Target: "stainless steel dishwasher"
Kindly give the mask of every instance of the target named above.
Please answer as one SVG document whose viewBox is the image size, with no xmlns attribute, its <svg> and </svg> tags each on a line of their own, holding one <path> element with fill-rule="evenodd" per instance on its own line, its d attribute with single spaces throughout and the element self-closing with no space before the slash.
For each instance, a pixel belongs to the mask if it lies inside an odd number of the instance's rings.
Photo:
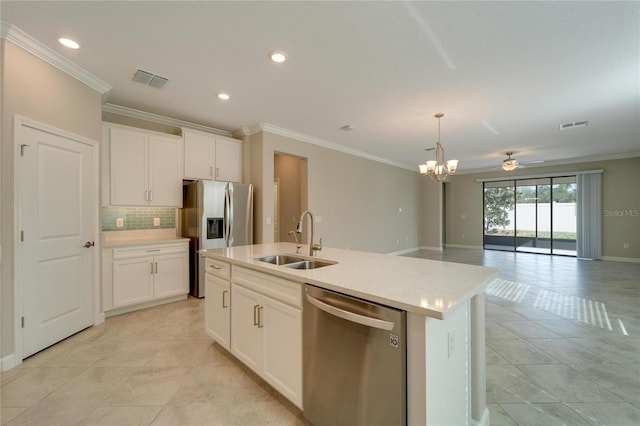
<svg viewBox="0 0 640 426">
<path fill-rule="evenodd" d="M 303 311 L 303 404 L 304 416 L 315 426 L 333 425 L 337 426 L 374 425 L 406 425 L 406 312 L 323 289 L 307 284 L 305 288 Z"/>
</svg>

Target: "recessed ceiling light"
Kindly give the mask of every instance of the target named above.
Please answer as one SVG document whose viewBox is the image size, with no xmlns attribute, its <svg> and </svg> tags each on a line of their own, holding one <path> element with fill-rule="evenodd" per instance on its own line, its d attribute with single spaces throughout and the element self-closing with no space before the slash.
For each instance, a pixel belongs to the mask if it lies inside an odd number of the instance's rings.
<svg viewBox="0 0 640 426">
<path fill-rule="evenodd" d="M 229 94 L 221 92 L 217 95 L 220 100 L 229 100 L 230 98 Z"/>
<path fill-rule="evenodd" d="M 270 58 L 273 62 L 277 63 L 281 63 L 285 62 L 287 58 L 285 53 L 280 51 L 275 51 L 270 54 Z"/>
<path fill-rule="evenodd" d="M 59 43 L 68 48 L 73 49 L 79 49 L 80 45 L 75 41 L 71 39 L 63 37 L 58 38 Z"/>
</svg>

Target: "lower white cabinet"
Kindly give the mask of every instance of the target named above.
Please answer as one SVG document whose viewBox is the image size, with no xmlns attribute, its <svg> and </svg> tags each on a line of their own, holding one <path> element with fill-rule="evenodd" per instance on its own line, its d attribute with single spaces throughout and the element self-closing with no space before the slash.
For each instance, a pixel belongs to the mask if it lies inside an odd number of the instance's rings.
<svg viewBox="0 0 640 426">
<path fill-rule="evenodd" d="M 261 377 L 295 405 L 302 409 L 302 288 L 301 284 L 215 259 L 208 258 L 206 262 L 205 287 L 205 329 L 208 334 Z"/>
<path fill-rule="evenodd" d="M 298 407 L 302 409 L 302 334 L 301 285 L 276 277 L 239 267 L 232 266 L 231 304 L 231 352 L 239 359 Z M 296 301 L 292 303 L 284 303 L 292 300 Z"/>
<path fill-rule="evenodd" d="M 230 350 L 230 328 L 231 314 L 230 303 L 231 297 L 230 284 L 229 280 L 225 280 L 208 273 L 205 276 L 205 332 L 219 343 L 225 349 Z"/>
<path fill-rule="evenodd" d="M 106 311 L 184 295 L 188 294 L 188 241 L 178 243 L 150 245 L 131 247 L 119 247 L 105 250 L 103 257 L 103 309 Z"/>
</svg>

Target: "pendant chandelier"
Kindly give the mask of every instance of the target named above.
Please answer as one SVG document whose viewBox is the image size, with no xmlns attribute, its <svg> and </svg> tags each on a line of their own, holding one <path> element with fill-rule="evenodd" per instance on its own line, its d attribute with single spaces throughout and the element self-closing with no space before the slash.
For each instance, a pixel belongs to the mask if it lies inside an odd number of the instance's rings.
<svg viewBox="0 0 640 426">
<path fill-rule="evenodd" d="M 443 181 L 449 174 L 453 174 L 456 172 L 458 164 L 458 160 L 450 160 L 445 162 L 444 148 L 442 146 L 440 142 L 440 120 L 444 113 L 438 113 L 433 116 L 438 119 L 438 140 L 435 147 L 426 149 L 426 151 L 435 150 L 435 160 L 429 160 L 424 163 L 419 165 L 420 174 L 425 174 L 430 176 L 437 181 Z"/>
</svg>

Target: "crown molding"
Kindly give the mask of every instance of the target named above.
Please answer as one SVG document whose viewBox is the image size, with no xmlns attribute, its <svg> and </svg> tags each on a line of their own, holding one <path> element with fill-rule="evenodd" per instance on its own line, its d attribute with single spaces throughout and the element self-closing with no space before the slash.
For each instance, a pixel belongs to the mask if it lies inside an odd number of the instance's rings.
<svg viewBox="0 0 640 426">
<path fill-rule="evenodd" d="M 18 28 L 1 20 L 0 22 L 0 34 L 2 38 L 30 53 L 47 63 L 60 70 L 95 90 L 103 96 L 113 88 L 110 85 L 78 66 L 68 59 L 56 52 Z"/>
<path fill-rule="evenodd" d="M 261 132 L 266 132 L 294 139 L 336 151 L 363 158 L 369 160 L 409 170 L 415 171 L 413 167 L 410 167 L 405 164 L 384 158 L 376 156 L 366 152 L 347 147 L 325 140 L 290 130 L 267 123 L 261 122 L 248 127 L 249 135 Z"/>
<path fill-rule="evenodd" d="M 232 132 L 198 124 L 156 114 L 125 107 L 108 103 L 105 103 L 102 107 L 103 112 L 111 113 L 128 117 L 152 122 L 181 128 L 186 128 L 203 131 L 209 133 L 213 133 L 222 136 L 229 137 L 233 137 Z"/>
</svg>

